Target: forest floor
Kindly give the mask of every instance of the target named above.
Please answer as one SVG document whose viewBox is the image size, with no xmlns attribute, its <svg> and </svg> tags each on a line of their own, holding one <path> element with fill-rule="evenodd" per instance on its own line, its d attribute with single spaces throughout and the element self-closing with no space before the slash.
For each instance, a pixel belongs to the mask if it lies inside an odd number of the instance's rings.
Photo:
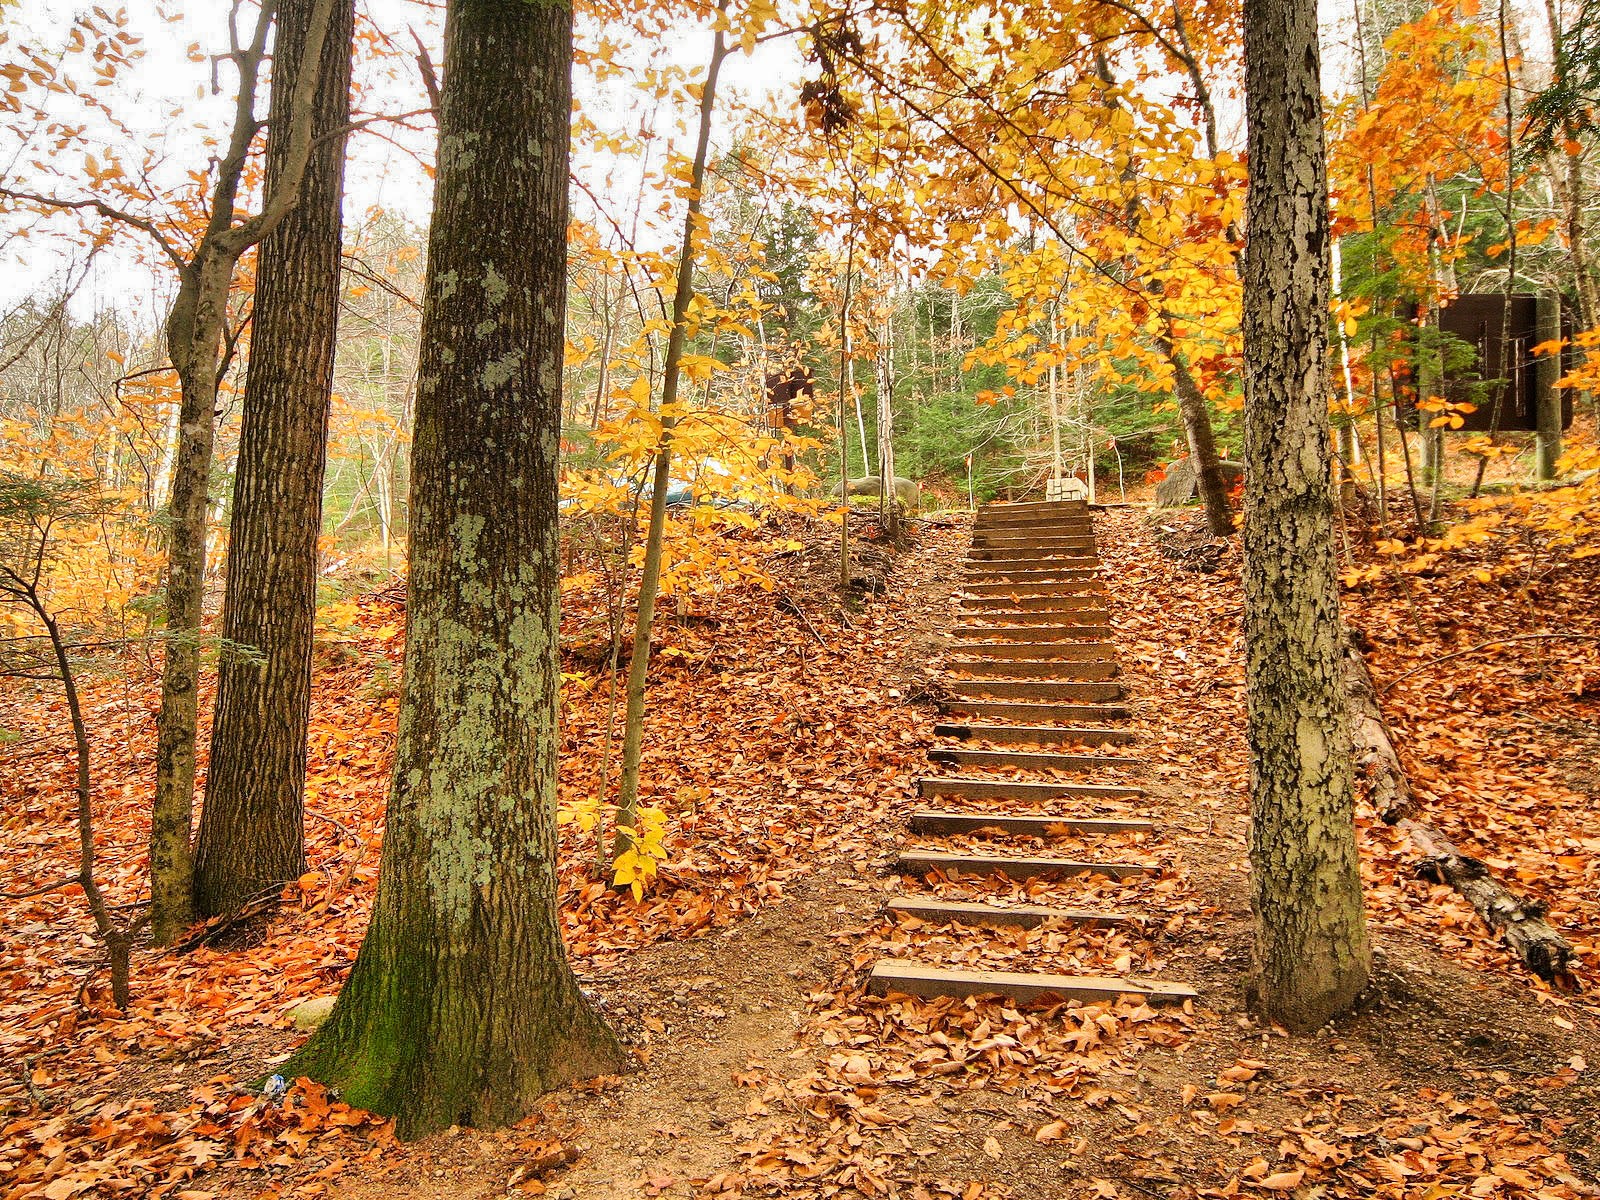
<svg viewBox="0 0 1600 1200">
<path fill-rule="evenodd" d="M 773 566 L 777 592 L 743 588 L 695 602 L 660 631 L 644 777 L 669 819 L 670 859 L 641 904 L 590 879 L 588 848 L 565 830 L 563 917 L 575 968 L 640 1058 L 635 1072 L 548 1097 L 540 1114 L 507 1131 L 455 1130 L 410 1144 L 311 1086 L 271 1104 L 244 1086 L 297 1045 L 290 1010 L 337 989 L 363 934 L 375 882 L 399 678 L 404 591 L 396 585 L 340 607 L 319 651 L 307 828 L 311 866 L 268 925 L 214 936 L 181 954 L 136 953 L 132 1009 L 114 1012 L 75 889 L 4 904 L 0 957 L 0 1200 L 89 1196 L 429 1198 L 837 1195 L 904 1200 L 1238 1195 L 1566 1197 L 1600 1195 L 1600 655 L 1600 641 L 1509 642 L 1442 659 L 1494 638 L 1543 631 L 1600 635 L 1600 560 L 1542 549 L 1510 531 L 1410 567 L 1352 538 L 1347 617 L 1371 642 L 1370 662 L 1426 817 L 1518 891 L 1539 898 L 1578 950 L 1579 993 L 1557 993 L 1521 969 L 1450 890 L 1417 878 L 1415 853 L 1363 804 L 1358 808 L 1375 976 L 1357 1011 L 1314 1036 L 1289 1037 L 1249 1016 L 1243 992 L 1249 956 L 1239 550 L 1195 538 L 1192 516 L 1119 508 L 1096 517 L 1115 625 L 1160 832 L 1133 847 L 1164 868 L 1147 880 L 1020 885 L 964 880 L 972 892 L 1111 904 L 1140 918 L 1132 930 L 995 932 L 961 938 L 883 918 L 891 862 L 932 736 L 941 641 L 970 530 L 964 513 L 924 521 L 906 553 L 865 552 L 886 590 L 845 611 L 832 596 L 832 535 L 815 530 Z M 1186 1010 L 877 999 L 862 990 L 876 957 L 905 953 L 981 965 L 1067 964 L 1088 974 L 1158 973 L 1202 993 Z M 22 736 L 6 750 L 0 889 L 17 892 L 70 870 L 69 763 L 59 702 L 47 688 L 12 688 L 0 698 L 0 725 Z M 119 903 L 139 898 L 153 693 L 147 676 L 90 681 L 103 868 Z M 593 795 L 602 760 L 605 696 L 592 653 L 605 628 L 597 595 L 577 587 L 563 600 L 567 670 L 581 677 L 564 693 L 562 795 Z"/>
</svg>

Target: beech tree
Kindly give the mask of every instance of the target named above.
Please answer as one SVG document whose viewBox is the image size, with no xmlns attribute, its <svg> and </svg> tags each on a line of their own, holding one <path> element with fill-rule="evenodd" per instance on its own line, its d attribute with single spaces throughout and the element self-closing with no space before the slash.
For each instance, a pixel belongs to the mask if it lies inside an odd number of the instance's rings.
<svg viewBox="0 0 1600 1200">
<path fill-rule="evenodd" d="M 623 1052 L 581 991 L 566 961 L 556 912 L 556 798 L 559 571 L 556 492 L 564 337 L 572 15 L 566 5 L 520 0 L 453 0 L 447 12 L 437 169 L 424 299 L 413 462 L 405 676 L 394 771 L 373 921 L 328 1022 L 283 1070 L 338 1086 L 350 1104 L 395 1117 L 401 1137 L 414 1137 L 457 1123 L 499 1125 L 525 1116 L 537 1096 L 574 1079 L 618 1069 Z"/>
<path fill-rule="evenodd" d="M 1327 318 L 1330 299 L 1329 224 L 1315 0 L 1245 0 L 1246 103 L 1250 174 L 1244 263 L 1245 499 L 1244 568 L 1248 737 L 1252 757 L 1250 850 L 1257 998 L 1264 1014 L 1296 1030 L 1314 1029 L 1347 1007 L 1368 981 L 1369 963 L 1353 816 L 1352 771 L 1342 680 L 1326 374 Z"/>
<path fill-rule="evenodd" d="M 314 145 L 304 170 L 299 203 L 259 248 L 253 330 L 235 478 L 217 696 L 206 797 L 194 849 L 195 904 L 201 915 L 223 914 L 301 874 L 304 869 L 303 809 L 317 564 L 340 282 L 344 152 L 350 107 L 353 0 L 337 0 L 324 38 L 311 129 Z M 266 188 L 271 193 L 295 160 L 293 99 L 303 67 L 315 0 L 280 0 L 267 150 Z"/>
</svg>

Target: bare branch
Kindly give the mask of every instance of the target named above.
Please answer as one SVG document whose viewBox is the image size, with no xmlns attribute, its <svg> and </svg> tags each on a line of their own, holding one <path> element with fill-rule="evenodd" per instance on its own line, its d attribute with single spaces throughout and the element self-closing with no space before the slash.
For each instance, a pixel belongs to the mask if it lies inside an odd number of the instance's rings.
<svg viewBox="0 0 1600 1200">
<path fill-rule="evenodd" d="M 0 197 L 26 202 L 59 211 L 76 210 L 92 210 L 105 218 L 131 227 L 149 236 L 180 270 L 186 265 L 184 259 L 173 244 L 152 221 L 112 206 L 97 198 L 87 198 L 74 200 L 0 187 Z"/>
<path fill-rule="evenodd" d="M 435 68 L 425 44 L 413 26 L 410 31 L 417 48 L 416 61 L 433 110 L 436 115 L 441 107 L 441 95 L 439 82 Z"/>
<path fill-rule="evenodd" d="M 320 82 L 324 44 L 332 21 L 334 0 L 317 0 L 310 17 L 302 55 L 288 109 L 293 119 L 287 134 L 288 146 L 280 177 L 274 180 L 271 192 L 265 197 L 260 213 L 229 231 L 228 241 L 241 250 L 264 239 L 298 205 L 303 177 L 314 145 L 313 122 L 316 95 Z"/>
<path fill-rule="evenodd" d="M 27 890 L 16 892 L 0 892 L 0 898 L 11 901 L 18 901 L 32 898 L 78 883 L 80 878 L 76 875 L 59 878 L 46 884 Z"/>
</svg>

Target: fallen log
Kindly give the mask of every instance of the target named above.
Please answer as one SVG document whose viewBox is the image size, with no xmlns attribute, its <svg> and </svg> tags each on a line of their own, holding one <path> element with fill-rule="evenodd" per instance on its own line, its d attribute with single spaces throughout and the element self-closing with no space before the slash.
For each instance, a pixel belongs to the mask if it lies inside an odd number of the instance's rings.
<svg viewBox="0 0 1600 1200">
<path fill-rule="evenodd" d="M 1408 818 L 1395 823 L 1426 856 L 1418 866 L 1418 875 L 1449 885 L 1471 903 L 1476 912 L 1531 972 L 1562 990 L 1574 990 L 1577 984 L 1571 970 L 1572 947 L 1544 918 L 1546 910 L 1541 901 L 1516 896 L 1493 878 L 1487 865 L 1480 860 L 1463 854 L 1435 828 Z"/>
<path fill-rule="evenodd" d="M 1415 800 L 1384 719 L 1358 634 L 1346 629 L 1344 674 L 1355 763 L 1366 780 L 1374 807 L 1383 820 L 1403 832 L 1424 857 L 1417 869 L 1419 876 L 1449 885 L 1469 902 L 1482 920 L 1529 970 L 1552 985 L 1569 991 L 1578 986 L 1571 970 L 1572 946 L 1544 919 L 1546 908 L 1540 901 L 1520 898 L 1494 879 L 1486 863 L 1462 853 L 1437 829 L 1414 818 Z"/>
<path fill-rule="evenodd" d="M 1389 734 L 1358 634 L 1347 628 L 1344 632 L 1344 673 L 1355 766 L 1367 782 L 1373 806 L 1385 823 L 1392 824 L 1413 815 L 1415 803 L 1408 781 Z"/>
</svg>

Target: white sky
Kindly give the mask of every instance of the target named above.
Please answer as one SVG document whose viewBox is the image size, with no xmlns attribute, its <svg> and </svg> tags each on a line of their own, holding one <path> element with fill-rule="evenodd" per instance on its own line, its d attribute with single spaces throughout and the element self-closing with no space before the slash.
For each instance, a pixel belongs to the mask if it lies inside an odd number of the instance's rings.
<svg viewBox="0 0 1600 1200">
<path fill-rule="evenodd" d="M 117 115 L 138 133 L 141 144 L 159 149 L 168 161 L 157 183 L 170 186 L 205 157 L 204 135 L 225 136 L 236 76 L 228 65 L 220 68 L 221 95 L 211 94 L 209 63 L 190 62 L 187 47 L 197 42 L 208 55 L 227 48 L 227 4 L 217 0 L 124 0 L 130 31 L 144 38 L 142 59 L 112 87 Z M 387 125 L 382 136 L 361 132 L 351 139 L 346 178 L 346 224 L 353 225 L 370 209 L 380 207 L 425 225 L 432 189 L 418 158 L 431 158 L 435 133 L 430 119 L 410 133 Z M 423 37 L 437 66 L 441 57 L 442 17 L 441 7 L 404 0 L 358 0 L 358 13 L 394 39 L 407 56 L 391 79 L 366 71 L 366 110 L 401 113 L 425 106 L 426 99 L 412 55 L 412 28 Z M 102 253 L 75 306 L 86 313 L 103 304 L 132 305 L 153 321 L 170 284 L 164 271 L 152 272 L 127 252 Z M 46 237 L 0 243 L 0 311 L 61 277 L 70 262 L 71 248 Z M 732 101 L 748 101 L 800 78 L 799 54 L 791 40 L 759 46 L 753 56 L 735 54 L 725 62 L 720 93 Z M 2 18 L 11 37 L 44 48 L 61 47 L 80 5 L 65 6 L 58 0 L 18 0 Z M 584 113 L 606 127 L 636 130 L 643 114 L 629 76 L 619 76 L 601 86 L 581 71 L 575 85 Z M 576 168 L 594 193 L 614 204 L 619 222 L 628 228 L 639 177 L 635 165 L 598 156 L 582 145 L 574 147 Z M 710 51 L 710 32 L 687 26 L 629 56 L 630 66 L 653 61 L 687 68 L 703 64 Z M 660 166 L 664 142 L 682 144 L 676 109 L 653 115 L 659 134 L 652 165 Z M 26 131 L 0 127 L 0 170 L 13 161 Z M 66 196 L 75 195 L 71 179 L 45 181 L 11 179 L 6 182 Z M 583 213 L 592 207 L 584 195 L 575 192 L 574 209 Z M 263 87 L 257 111 L 264 111 L 267 97 Z"/>
</svg>

